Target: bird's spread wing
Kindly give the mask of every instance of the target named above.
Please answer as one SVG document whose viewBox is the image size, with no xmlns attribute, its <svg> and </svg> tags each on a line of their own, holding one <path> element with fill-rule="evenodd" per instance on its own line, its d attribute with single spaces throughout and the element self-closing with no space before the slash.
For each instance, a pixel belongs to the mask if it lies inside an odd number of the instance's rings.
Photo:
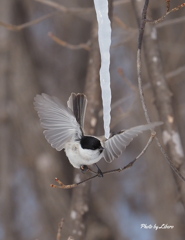
<svg viewBox="0 0 185 240">
<path fill-rule="evenodd" d="M 76 93 L 72 93 L 67 103 L 68 107 L 72 110 L 75 116 L 77 121 L 83 130 L 84 125 L 84 121 L 86 109 L 87 103 L 87 99 L 85 95 L 81 93 L 75 94 Z"/>
<path fill-rule="evenodd" d="M 34 105 L 40 119 L 41 125 L 45 130 L 44 129 L 44 134 L 47 140 L 51 145 L 54 148 L 59 151 L 63 149 L 65 146 L 66 142 L 70 141 L 71 139 L 76 137 L 79 138 L 81 137 L 82 133 L 80 126 L 77 121 L 73 113 L 70 108 L 65 108 L 56 97 L 52 97 L 47 95 L 48 94 L 43 94 L 41 95 L 37 95 L 34 99 Z"/>
<path fill-rule="evenodd" d="M 144 131 L 152 129 L 155 127 L 164 124 L 161 122 L 156 122 L 148 124 L 137 126 L 127 130 L 119 134 L 117 134 L 112 137 L 106 141 L 105 140 L 104 147 L 103 155 L 104 159 L 108 162 L 111 162 L 121 154 L 134 138 Z"/>
</svg>

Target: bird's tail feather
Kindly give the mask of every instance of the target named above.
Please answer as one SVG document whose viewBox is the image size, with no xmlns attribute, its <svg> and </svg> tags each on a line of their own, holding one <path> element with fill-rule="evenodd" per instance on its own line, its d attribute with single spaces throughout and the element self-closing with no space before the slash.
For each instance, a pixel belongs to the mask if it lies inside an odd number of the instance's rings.
<svg viewBox="0 0 185 240">
<path fill-rule="evenodd" d="M 80 125 L 83 130 L 84 122 L 85 114 L 86 110 L 87 100 L 86 96 L 82 93 L 77 93 L 79 94 L 72 93 L 69 98 L 68 102 L 67 103 L 68 106 L 73 112 L 77 121 Z"/>
</svg>

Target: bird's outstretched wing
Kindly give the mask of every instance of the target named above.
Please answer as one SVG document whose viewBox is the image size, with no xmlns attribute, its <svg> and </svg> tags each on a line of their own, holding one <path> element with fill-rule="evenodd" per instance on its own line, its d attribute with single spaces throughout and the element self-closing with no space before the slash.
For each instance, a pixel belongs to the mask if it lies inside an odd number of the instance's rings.
<svg viewBox="0 0 185 240">
<path fill-rule="evenodd" d="M 85 111 L 86 113 L 87 100 L 86 96 L 82 93 L 77 93 L 79 94 L 72 93 L 69 98 L 69 99 L 67 103 L 68 107 L 71 109 L 74 114 L 74 117 L 75 115 L 77 121 L 81 127 L 82 131 L 84 126 Z"/>
<path fill-rule="evenodd" d="M 82 134 L 83 134 L 81 130 L 80 126 L 75 117 L 71 109 L 64 107 L 56 97 L 52 97 L 46 94 L 41 94 L 43 95 L 37 95 L 34 99 L 34 105 L 40 119 L 41 125 L 45 130 L 44 129 L 44 134 L 46 138 L 46 140 L 50 143 L 52 147 L 59 151 L 61 151 L 65 146 L 66 142 L 70 141 L 73 138 L 81 138 Z"/>
<path fill-rule="evenodd" d="M 121 155 L 121 154 L 134 138 L 138 136 L 141 133 L 147 130 L 153 129 L 155 127 L 159 126 L 163 124 L 162 122 L 156 122 L 148 124 L 137 126 L 127 130 L 121 133 L 117 134 L 105 141 L 104 146 L 103 156 L 106 162 L 111 162 L 116 158 Z"/>
</svg>

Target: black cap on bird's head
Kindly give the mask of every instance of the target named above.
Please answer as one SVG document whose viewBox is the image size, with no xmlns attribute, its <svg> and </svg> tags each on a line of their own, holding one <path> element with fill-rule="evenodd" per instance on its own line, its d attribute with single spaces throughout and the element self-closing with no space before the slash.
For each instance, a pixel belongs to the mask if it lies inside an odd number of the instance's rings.
<svg viewBox="0 0 185 240">
<path fill-rule="evenodd" d="M 81 139 L 80 144 L 81 142 L 81 147 L 84 149 L 96 150 L 99 149 L 102 153 L 103 149 L 103 148 L 99 139 L 96 138 L 91 136 L 83 136 Z"/>
</svg>

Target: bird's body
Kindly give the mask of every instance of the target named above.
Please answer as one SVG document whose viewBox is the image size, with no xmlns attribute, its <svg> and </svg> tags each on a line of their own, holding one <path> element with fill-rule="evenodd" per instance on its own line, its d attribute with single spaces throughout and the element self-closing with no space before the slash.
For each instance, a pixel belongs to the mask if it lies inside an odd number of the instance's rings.
<svg viewBox="0 0 185 240">
<path fill-rule="evenodd" d="M 44 133 L 46 140 L 50 143 L 52 147 L 59 151 L 65 148 L 65 152 L 70 162 L 75 168 L 79 168 L 84 165 L 90 165 L 98 162 L 103 157 L 107 162 L 111 162 L 115 159 L 121 154 L 134 138 L 144 131 L 152 129 L 157 126 L 161 125 L 161 122 L 156 122 L 149 124 L 137 126 L 127 130 L 118 133 L 106 140 L 102 141 L 98 138 L 94 136 L 89 136 L 85 135 L 83 130 L 85 114 L 87 102 L 86 96 L 83 94 L 76 94 L 72 93 L 67 103 L 68 107 L 64 107 L 57 98 L 48 96 L 47 94 L 37 95 L 34 100 L 35 100 L 34 104 L 40 118 L 41 124 L 44 129 Z"/>
<path fill-rule="evenodd" d="M 71 141 L 65 144 L 65 152 L 70 162 L 75 168 L 79 168 L 83 165 L 91 165 L 98 162 L 102 157 L 102 153 L 103 149 L 101 147 L 96 149 L 87 149 L 83 148 L 80 142 L 81 141 Z M 97 138 L 93 137 L 95 141 L 100 142 Z M 88 136 L 84 136 L 87 137 L 88 139 Z"/>
</svg>

